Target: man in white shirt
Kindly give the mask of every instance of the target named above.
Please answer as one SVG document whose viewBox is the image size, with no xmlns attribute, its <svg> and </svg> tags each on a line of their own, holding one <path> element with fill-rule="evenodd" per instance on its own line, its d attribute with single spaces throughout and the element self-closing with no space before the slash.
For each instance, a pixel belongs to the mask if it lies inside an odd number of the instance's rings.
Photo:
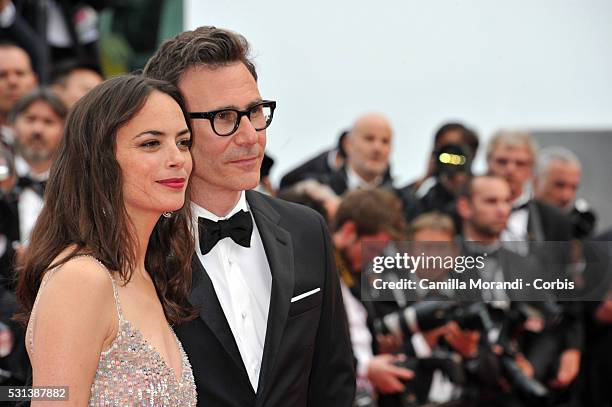
<svg viewBox="0 0 612 407">
<path fill-rule="evenodd" d="M 67 110 L 62 101 L 51 90 L 44 88 L 37 88 L 19 100 L 14 107 L 9 117 L 15 133 L 15 146 L 17 154 L 15 160 L 16 169 L 19 176 L 19 180 L 17 185 L 19 197 L 17 206 L 19 223 L 19 236 L 22 243 L 26 242 L 42 208 L 44 188 L 56 152 L 62 137 Z"/>
<path fill-rule="evenodd" d="M 390 167 L 389 160 L 391 154 L 393 131 L 389 120 L 383 115 L 379 113 L 368 113 L 359 117 L 355 122 L 346 137 L 345 145 L 347 157 L 344 167 L 334 173 L 326 180 L 322 180 L 330 186 L 338 196 L 353 190 L 359 188 L 370 189 L 383 186 L 392 187 L 392 179 L 389 171 Z"/>
<path fill-rule="evenodd" d="M 369 260 L 364 258 L 363 243 L 368 241 L 383 245 L 395 239 L 402 239 L 404 226 L 399 201 L 392 192 L 379 189 L 371 190 L 363 189 L 346 194 L 336 214 L 332 238 L 336 252 L 336 263 L 342 277 L 342 291 L 348 318 L 353 349 L 357 362 L 358 387 L 383 394 L 394 394 L 401 393 L 405 387 L 403 382 L 412 379 L 413 373 L 409 370 L 394 365 L 403 358 L 389 353 L 373 354 L 373 344 L 378 340 L 377 348 L 381 347 L 380 341 L 389 338 L 374 338 L 367 325 L 368 318 L 380 317 L 382 315 L 371 315 L 377 308 L 372 304 L 373 309 L 368 309 L 361 300 L 361 287 L 360 274 L 363 266 L 367 265 Z"/>
<path fill-rule="evenodd" d="M 322 217 L 310 209 L 272 198 L 250 190 L 257 186 L 266 143 L 266 129 L 271 123 L 276 102 L 262 99 L 257 83 L 257 73 L 248 55 L 248 41 L 237 33 L 213 27 L 201 27 L 193 31 L 184 32 L 164 43 L 147 64 L 144 75 L 176 84 L 183 95 L 192 120 L 194 170 L 190 182 L 195 237 L 199 241 L 193 263 L 193 282 L 190 302 L 201 309 L 200 317 L 177 328 L 177 333 L 190 359 L 201 405 L 286 407 L 352 406 L 355 383 L 353 359 L 338 277 L 334 264 L 329 235 Z"/>
</svg>

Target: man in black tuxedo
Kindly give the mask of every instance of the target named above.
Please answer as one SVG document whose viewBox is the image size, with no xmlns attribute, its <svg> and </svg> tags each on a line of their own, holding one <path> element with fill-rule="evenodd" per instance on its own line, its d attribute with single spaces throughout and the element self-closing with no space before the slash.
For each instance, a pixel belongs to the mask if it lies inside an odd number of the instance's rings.
<svg viewBox="0 0 612 407">
<path fill-rule="evenodd" d="M 192 119 L 194 170 L 191 180 L 191 195 L 196 237 L 199 241 L 193 261 L 193 283 L 190 302 L 200 310 L 200 317 L 177 328 L 177 333 L 190 359 L 196 381 L 199 404 L 204 406 L 329 407 L 352 406 L 355 382 L 354 363 L 340 288 L 328 232 L 322 217 L 310 209 L 268 197 L 250 190 L 257 186 L 266 142 L 266 129 L 272 121 L 275 102 L 262 100 L 253 63 L 248 58 L 248 43 L 242 35 L 213 27 L 201 27 L 196 30 L 182 33 L 163 44 L 145 67 L 144 75 L 177 84 L 184 97 Z"/>
<path fill-rule="evenodd" d="M 508 224 L 501 237 L 505 241 L 542 242 L 568 242 L 572 237 L 572 228 L 569 220 L 556 208 L 533 198 L 531 183 L 537 156 L 537 145 L 529 133 L 504 130 L 495 134 L 490 141 L 487 150 L 487 162 L 490 173 L 505 178 L 509 185 L 511 192 L 512 212 L 508 220 Z M 538 336 L 530 346 L 533 364 L 537 377 L 547 381 L 550 387 L 561 393 L 565 392 L 574 381 L 579 373 L 581 356 L 584 339 L 584 329 L 581 302 L 560 302 L 564 312 L 564 320 L 555 331 L 546 332 Z M 562 266 L 569 261 L 567 245 L 550 243 L 537 253 L 547 266 L 550 272 L 557 273 L 560 278 L 565 278 L 567 270 Z M 531 245 L 529 251 L 536 246 Z"/>
</svg>

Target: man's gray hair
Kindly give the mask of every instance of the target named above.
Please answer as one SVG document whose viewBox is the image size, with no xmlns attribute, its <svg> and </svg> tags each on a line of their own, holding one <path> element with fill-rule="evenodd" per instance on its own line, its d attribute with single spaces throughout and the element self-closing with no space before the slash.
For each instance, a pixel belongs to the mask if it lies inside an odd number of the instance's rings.
<svg viewBox="0 0 612 407">
<path fill-rule="evenodd" d="M 512 147 L 520 147 L 524 146 L 527 147 L 534 161 L 536 160 L 538 152 L 538 146 L 536 142 L 528 132 L 516 130 L 501 130 L 494 133 L 487 146 L 486 157 L 489 161 L 491 155 L 498 145 L 506 145 Z"/>
<path fill-rule="evenodd" d="M 579 169 L 581 169 L 581 163 L 575 153 L 565 147 L 559 146 L 550 146 L 540 150 L 536 165 L 535 176 L 539 178 L 547 172 L 550 165 L 554 162 L 560 162 L 574 165 Z"/>
</svg>

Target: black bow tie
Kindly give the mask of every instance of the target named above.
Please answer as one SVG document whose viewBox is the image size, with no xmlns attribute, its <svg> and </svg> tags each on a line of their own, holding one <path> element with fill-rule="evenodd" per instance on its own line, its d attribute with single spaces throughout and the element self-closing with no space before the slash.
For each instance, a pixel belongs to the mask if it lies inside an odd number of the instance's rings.
<svg viewBox="0 0 612 407">
<path fill-rule="evenodd" d="M 205 255 L 216 245 L 216 243 L 226 237 L 230 237 L 234 242 L 244 247 L 250 247 L 250 242 L 253 225 L 250 213 L 245 211 L 239 211 L 228 219 L 216 222 L 202 217 L 198 218 L 199 243 L 202 254 Z"/>
<path fill-rule="evenodd" d="M 24 176 L 19 178 L 18 182 L 18 186 L 22 189 L 29 188 L 36 192 L 40 197 L 43 197 L 47 181 L 36 180 L 28 176 Z"/>
</svg>

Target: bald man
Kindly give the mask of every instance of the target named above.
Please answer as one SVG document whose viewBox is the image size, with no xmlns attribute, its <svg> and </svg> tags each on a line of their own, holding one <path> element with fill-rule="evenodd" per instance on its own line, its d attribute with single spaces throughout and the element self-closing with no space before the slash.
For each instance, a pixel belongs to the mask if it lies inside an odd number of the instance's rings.
<svg viewBox="0 0 612 407">
<path fill-rule="evenodd" d="M 389 159 L 391 151 L 393 132 L 390 122 L 385 116 L 379 113 L 368 113 L 357 118 L 347 136 L 345 144 L 347 158 L 344 167 L 332 175 L 329 179 L 329 184 L 336 194 L 341 195 L 346 192 L 360 188 L 392 187 L 392 180 L 389 169 Z"/>
</svg>

